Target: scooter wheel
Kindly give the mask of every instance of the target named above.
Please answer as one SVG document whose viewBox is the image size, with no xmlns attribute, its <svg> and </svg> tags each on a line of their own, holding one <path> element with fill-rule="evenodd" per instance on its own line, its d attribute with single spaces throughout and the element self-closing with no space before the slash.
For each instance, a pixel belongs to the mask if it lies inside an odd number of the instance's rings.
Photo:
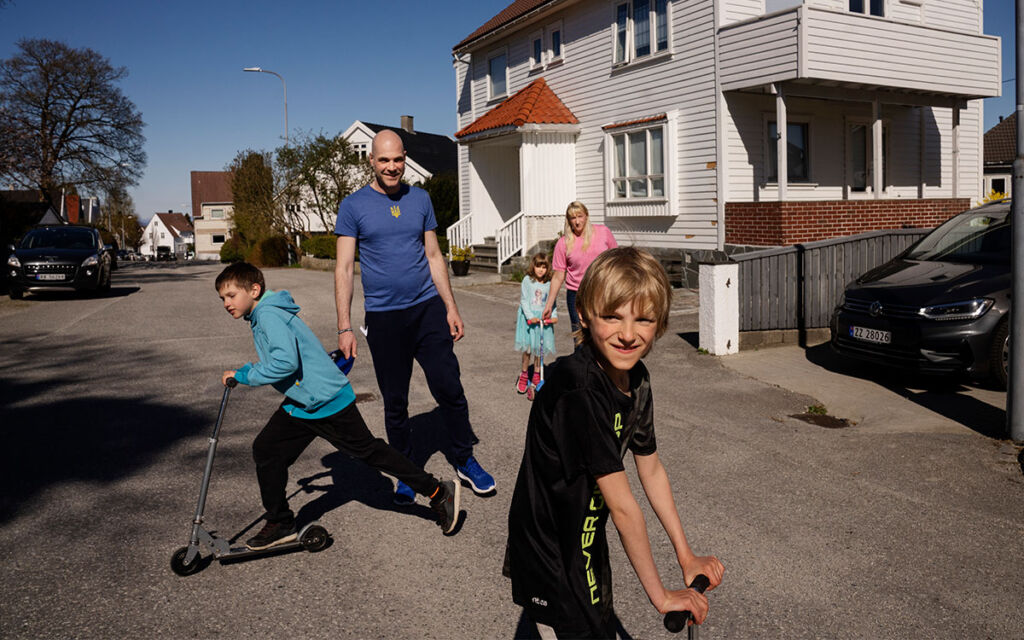
<svg viewBox="0 0 1024 640">
<path fill-rule="evenodd" d="M 185 562 L 189 548 L 186 546 L 179 549 L 174 552 L 171 557 L 170 564 L 172 571 L 179 576 L 189 576 L 199 571 L 202 567 L 202 559 L 201 555 L 197 554 L 190 564 Z"/>
<path fill-rule="evenodd" d="M 326 548 L 330 542 L 330 538 L 328 532 L 324 527 L 318 525 L 314 525 L 307 528 L 301 537 L 300 542 L 306 551 L 313 552 L 317 552 Z"/>
</svg>

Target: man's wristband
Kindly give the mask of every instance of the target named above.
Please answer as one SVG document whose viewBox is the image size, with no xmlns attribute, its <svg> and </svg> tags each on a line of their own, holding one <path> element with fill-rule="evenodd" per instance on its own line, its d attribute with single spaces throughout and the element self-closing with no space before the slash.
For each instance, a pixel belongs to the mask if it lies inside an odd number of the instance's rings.
<svg viewBox="0 0 1024 640">
<path fill-rule="evenodd" d="M 337 334 L 340 335 L 346 332 L 352 332 L 352 329 L 350 328 L 344 328 L 346 329 L 341 329 L 337 331 Z"/>
</svg>

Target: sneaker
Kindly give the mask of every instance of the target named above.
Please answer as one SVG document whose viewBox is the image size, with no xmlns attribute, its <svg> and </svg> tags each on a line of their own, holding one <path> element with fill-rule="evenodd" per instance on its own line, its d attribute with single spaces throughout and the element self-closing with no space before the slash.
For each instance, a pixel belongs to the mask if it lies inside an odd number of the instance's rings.
<svg viewBox="0 0 1024 640">
<path fill-rule="evenodd" d="M 527 371 L 522 371 L 519 377 L 516 385 L 516 389 L 519 394 L 523 394 L 526 393 L 529 379 Z"/>
<path fill-rule="evenodd" d="M 415 503 L 416 497 L 415 491 L 400 480 L 396 482 L 395 494 L 393 501 L 395 505 L 410 505 Z"/>
<path fill-rule="evenodd" d="M 445 535 L 452 533 L 456 526 L 459 514 L 461 485 L 450 481 L 442 481 L 438 488 L 438 493 L 430 502 L 430 507 L 435 513 L 437 517 L 437 523 Z"/>
<path fill-rule="evenodd" d="M 531 382 L 534 387 L 538 387 L 541 380 L 539 372 L 538 373 L 534 373 Z"/>
<path fill-rule="evenodd" d="M 251 550 L 261 550 L 297 540 L 297 535 L 294 521 L 284 522 L 271 522 L 267 521 L 261 531 L 254 536 L 246 540 L 246 546 Z"/>
<path fill-rule="evenodd" d="M 456 467 L 457 474 L 459 478 L 467 482 L 476 494 L 485 494 L 495 490 L 495 483 L 493 477 L 482 468 L 477 461 L 474 456 L 470 456 L 464 464 Z"/>
</svg>

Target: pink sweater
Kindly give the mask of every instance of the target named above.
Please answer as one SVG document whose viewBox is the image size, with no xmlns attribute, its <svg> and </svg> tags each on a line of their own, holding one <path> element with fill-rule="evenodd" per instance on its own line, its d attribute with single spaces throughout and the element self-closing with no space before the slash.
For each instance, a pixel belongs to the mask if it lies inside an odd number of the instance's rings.
<svg viewBox="0 0 1024 640">
<path fill-rule="evenodd" d="M 592 237 L 590 245 L 586 251 L 582 251 L 583 238 L 574 235 L 570 236 L 574 241 L 573 249 L 567 257 L 566 236 L 562 236 L 555 245 L 552 266 L 553 270 L 566 272 L 566 288 L 574 291 L 578 289 L 586 270 L 596 257 L 605 250 L 619 246 L 611 231 L 604 225 L 594 224 Z"/>
</svg>

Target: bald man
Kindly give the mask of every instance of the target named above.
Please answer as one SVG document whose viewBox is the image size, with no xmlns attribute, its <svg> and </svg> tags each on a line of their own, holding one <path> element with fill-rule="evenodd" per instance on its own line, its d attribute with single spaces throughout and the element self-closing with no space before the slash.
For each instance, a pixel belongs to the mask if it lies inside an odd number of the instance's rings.
<svg viewBox="0 0 1024 640">
<path fill-rule="evenodd" d="M 481 467 L 473 454 L 474 437 L 453 344 L 464 336 L 464 326 L 452 292 L 445 258 L 439 247 L 435 231 L 437 225 L 430 197 L 424 190 L 401 182 L 405 169 L 405 150 L 401 138 L 392 130 L 383 130 L 374 137 L 369 158 L 374 174 L 373 180 L 340 203 L 335 230 L 337 245 L 335 288 L 339 350 L 347 357 L 356 355 L 357 347 L 351 320 L 354 257 L 358 246 L 364 296 L 366 336 L 385 408 L 385 424 L 390 445 L 411 459 L 412 444 L 408 418 L 408 394 L 414 358 L 423 369 L 429 389 L 440 408 L 453 446 L 449 457 L 459 477 L 478 494 L 489 494 L 495 490 L 494 478 Z M 415 500 L 415 491 L 400 481 L 396 483 L 395 504 L 412 504 Z"/>
</svg>

